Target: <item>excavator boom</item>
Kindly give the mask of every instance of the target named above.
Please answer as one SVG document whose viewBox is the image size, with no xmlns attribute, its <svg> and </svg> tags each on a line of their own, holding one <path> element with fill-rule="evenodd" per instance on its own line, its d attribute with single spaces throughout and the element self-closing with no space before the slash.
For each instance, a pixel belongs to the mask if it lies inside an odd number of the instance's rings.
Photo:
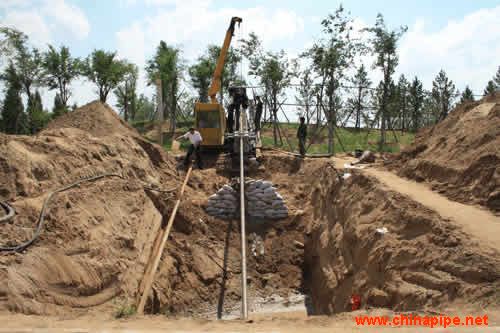
<svg viewBox="0 0 500 333">
<path fill-rule="evenodd" d="M 232 17 L 230 24 L 227 30 L 223 44 L 216 66 L 208 93 L 211 103 L 217 103 L 216 94 L 220 91 L 221 85 L 221 78 L 226 56 L 233 36 L 236 23 L 238 23 L 238 27 L 242 21 L 242 19 L 238 17 Z"/>
<path fill-rule="evenodd" d="M 243 20 L 238 17 L 232 17 L 229 27 L 227 30 L 225 37 L 212 79 L 211 85 L 208 92 L 210 99 L 209 103 L 196 102 L 194 111 L 195 115 L 195 123 L 203 138 L 202 147 L 219 149 L 224 146 L 226 125 L 226 115 L 222 104 L 218 102 L 216 96 L 221 88 L 221 78 L 226 56 L 234 33 L 236 23 L 240 24 Z"/>
</svg>

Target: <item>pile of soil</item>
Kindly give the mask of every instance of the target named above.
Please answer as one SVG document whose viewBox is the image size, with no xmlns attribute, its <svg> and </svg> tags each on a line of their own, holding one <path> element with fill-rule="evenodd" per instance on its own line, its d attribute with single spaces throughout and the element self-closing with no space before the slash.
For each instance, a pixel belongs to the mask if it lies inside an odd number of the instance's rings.
<svg viewBox="0 0 500 333">
<path fill-rule="evenodd" d="M 0 135 L 0 200 L 8 201 L 16 210 L 16 218 L 0 227 L 0 245 L 11 246 L 31 238 L 43 203 L 49 193 L 79 179 L 110 172 L 121 174 L 123 178 L 109 177 L 85 183 L 54 196 L 48 208 L 42 233 L 34 244 L 21 253 L 0 252 L 0 309 L 31 314 L 51 314 L 94 311 L 112 312 L 136 304 L 136 295 L 157 230 L 169 217 L 175 201 L 175 193 L 163 193 L 152 189 L 169 189 L 179 187 L 185 175 L 177 170 L 175 160 L 160 147 L 143 139 L 117 116 L 109 106 L 95 101 L 57 119 L 36 136 L 20 136 Z M 230 181 L 230 177 L 215 169 L 194 170 L 189 182 L 156 276 L 146 310 L 150 312 L 201 315 L 230 312 L 240 302 L 240 246 L 239 223 L 223 221 L 209 216 L 204 212 L 208 197 Z M 273 157 L 267 156 L 263 160 L 270 168 L 251 176 L 272 180 L 290 206 L 290 217 L 279 222 L 248 223 L 248 271 L 250 300 L 275 295 L 286 297 L 302 292 L 303 230 L 310 213 L 301 210 L 308 201 L 308 183 L 316 170 L 321 169 L 324 162 L 310 161 L 297 173 L 287 167 L 294 164 L 287 160 L 281 162 L 288 166 L 279 168 Z M 252 251 L 258 245 L 259 251 Z"/>
<path fill-rule="evenodd" d="M 483 205 L 496 212 L 500 212 L 500 93 L 486 97 L 479 101 L 461 104 L 449 114 L 447 118 L 435 126 L 425 129 L 418 133 L 414 144 L 399 154 L 389 165 L 393 170 L 397 170 L 398 174 L 419 181 L 426 181 L 431 183 L 434 189 L 454 200 L 469 204 L 478 204 Z"/>
<path fill-rule="evenodd" d="M 498 306 L 500 302 L 500 253 L 483 244 L 474 241 L 460 229 L 433 211 L 400 194 L 389 190 L 376 180 L 357 170 L 347 179 L 337 178 L 337 172 L 330 167 L 319 174 L 312 197 L 314 208 L 314 225 L 307 238 L 305 251 L 306 257 L 306 284 L 314 287 L 310 289 L 313 309 L 316 314 L 331 314 L 351 310 L 351 295 L 360 295 L 362 307 L 385 307 L 398 311 L 427 310 L 433 311 L 451 304 L 469 302 L 481 307 Z"/>
</svg>

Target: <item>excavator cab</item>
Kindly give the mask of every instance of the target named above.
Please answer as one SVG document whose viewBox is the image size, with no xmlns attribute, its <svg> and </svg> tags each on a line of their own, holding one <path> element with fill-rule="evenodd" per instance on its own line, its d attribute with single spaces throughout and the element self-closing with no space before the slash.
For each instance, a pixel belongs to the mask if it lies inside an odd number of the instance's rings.
<svg viewBox="0 0 500 333">
<path fill-rule="evenodd" d="M 195 105 L 195 124 L 203 139 L 202 146 L 207 147 L 222 147 L 224 143 L 224 135 L 226 128 L 226 120 L 224 108 L 220 103 L 205 103 L 197 102 Z"/>
<path fill-rule="evenodd" d="M 204 139 L 200 145 L 204 148 L 213 148 L 222 149 L 224 146 L 224 137 L 226 129 L 226 116 L 223 106 L 217 100 L 216 95 L 219 91 L 221 87 L 221 78 L 225 60 L 234 32 L 236 23 L 240 24 L 243 20 L 238 17 L 232 17 L 229 27 L 227 30 L 224 41 L 216 66 L 208 93 L 210 101 L 209 103 L 196 102 L 194 110 L 196 127 Z"/>
</svg>

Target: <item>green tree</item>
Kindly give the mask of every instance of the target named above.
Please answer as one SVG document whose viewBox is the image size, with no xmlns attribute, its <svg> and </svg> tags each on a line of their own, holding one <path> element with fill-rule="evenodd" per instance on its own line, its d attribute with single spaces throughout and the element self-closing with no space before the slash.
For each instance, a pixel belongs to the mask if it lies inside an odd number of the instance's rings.
<svg viewBox="0 0 500 333">
<path fill-rule="evenodd" d="M 136 65 L 131 64 L 129 69 L 123 81 L 114 91 L 117 98 L 117 106 L 123 115 L 125 121 L 129 121 L 129 118 L 135 121 L 136 105 L 137 99 L 136 90 L 138 75 L 138 69 Z"/>
<path fill-rule="evenodd" d="M 399 126 L 402 131 L 408 130 L 409 126 L 409 121 L 411 117 L 410 115 L 409 98 L 409 94 L 410 84 L 404 75 L 400 75 L 396 88 L 396 95 L 395 95 L 397 106 L 396 108 Z"/>
<path fill-rule="evenodd" d="M 153 57 L 148 61 L 146 69 L 150 85 L 151 84 L 155 84 L 157 79 L 161 80 L 162 94 L 165 109 L 170 116 L 170 131 L 172 136 L 176 129 L 177 111 L 177 100 L 180 81 L 182 77 L 183 65 L 179 49 L 174 47 L 169 46 L 163 41 L 161 41 Z M 166 113 L 162 108 L 161 112 Z"/>
<path fill-rule="evenodd" d="M 90 81 L 97 85 L 99 94 L 99 98 L 101 102 L 105 103 L 107 99 L 109 92 L 118 86 L 125 78 L 130 69 L 130 64 L 123 60 L 116 59 L 116 52 L 107 52 L 103 50 L 94 50 L 91 55 L 86 58 L 82 65 L 82 74 Z"/>
<path fill-rule="evenodd" d="M 41 96 L 38 90 L 37 90 L 28 101 L 27 113 L 30 121 L 29 126 L 30 124 L 30 133 L 35 134 L 44 128 L 47 124 L 50 119 L 50 114 L 42 108 L 43 106 Z"/>
<path fill-rule="evenodd" d="M 354 113 L 354 126 L 356 130 L 360 130 L 362 122 L 363 120 L 366 124 L 367 118 L 365 113 L 370 95 L 370 88 L 372 83 L 368 76 L 365 66 L 362 63 L 358 68 L 355 75 L 350 81 L 355 88 L 353 95 L 347 99 L 346 107 L 349 113 L 344 122 L 345 124 Z"/>
<path fill-rule="evenodd" d="M 0 129 L 4 132 L 10 134 L 23 134 L 27 133 L 27 119 L 21 96 L 21 91 L 22 87 L 14 68 L 12 62 L 6 69 L 3 77 L 6 84 L 6 92 L 1 111 L 1 123 Z"/>
<path fill-rule="evenodd" d="M 154 100 L 154 96 L 152 99 L 148 99 L 144 94 L 142 94 L 138 97 L 137 101 L 136 118 L 133 120 L 138 121 L 150 121 L 154 120 L 155 109 Z"/>
<path fill-rule="evenodd" d="M 0 65 L 4 61 L 8 62 L 12 61 L 14 56 L 18 53 L 18 50 L 26 44 L 28 38 L 25 34 L 15 29 L 6 27 L 0 27 Z"/>
<path fill-rule="evenodd" d="M 278 118 L 277 114 L 280 107 L 280 98 L 283 96 L 285 87 L 288 86 L 292 78 L 296 76 L 296 63 L 288 59 L 285 52 L 282 50 L 279 52 L 265 52 L 259 39 L 254 33 L 250 33 L 248 40 L 241 40 L 242 43 L 241 52 L 250 62 L 248 73 L 258 79 L 264 87 L 265 93 L 264 99 L 269 104 L 271 114 L 273 121 L 273 133 L 274 145 L 278 146 Z"/>
<path fill-rule="evenodd" d="M 381 125 L 381 138 L 379 144 L 379 148 L 381 151 L 386 141 L 386 133 L 388 113 L 387 108 L 389 101 L 389 92 L 392 76 L 398 63 L 397 48 L 397 42 L 407 30 L 407 26 L 403 26 L 396 30 L 389 30 L 386 26 L 382 14 L 378 14 L 377 17 L 375 26 L 364 30 L 372 33 L 371 44 L 373 53 L 377 55 L 377 56 L 374 66 L 379 68 L 382 72 L 383 76 L 382 94 L 379 113 L 380 113 Z"/>
<path fill-rule="evenodd" d="M 67 107 L 67 102 L 71 95 L 70 86 L 71 81 L 80 75 L 81 71 L 81 61 L 77 58 L 72 58 L 68 47 L 61 46 L 59 50 L 56 49 L 50 44 L 48 51 L 44 53 L 43 62 L 43 67 L 45 71 L 45 82 L 51 91 L 57 89 L 60 101 L 64 107 Z"/>
<path fill-rule="evenodd" d="M 299 84 L 297 88 L 297 94 L 295 97 L 296 103 L 300 105 L 297 108 L 299 117 L 302 116 L 306 119 L 306 124 L 309 124 L 314 114 L 313 114 L 315 109 L 314 106 L 316 103 L 316 98 L 317 90 L 314 84 L 313 79 L 313 74 L 311 68 L 307 68 L 301 72 L 299 76 Z M 321 113 L 317 113 L 316 122 L 318 126 L 320 122 L 318 118 Z"/>
<path fill-rule="evenodd" d="M 320 81 L 320 89 L 318 95 L 318 101 L 326 118 L 328 126 L 328 149 L 329 153 L 334 153 L 334 131 L 337 124 L 337 119 L 342 106 L 342 101 L 340 91 L 341 84 L 345 79 L 347 69 L 352 66 L 356 55 L 361 50 L 360 44 L 351 37 L 353 26 L 353 21 L 345 11 L 343 7 L 339 6 L 335 13 L 329 15 L 321 21 L 322 29 L 322 38 L 303 54 L 312 60 L 312 67 L 316 73 Z"/>
<path fill-rule="evenodd" d="M 422 109 L 424 101 L 425 96 L 422 82 L 416 77 L 415 77 L 410 86 L 409 91 L 408 100 L 411 111 L 410 110 L 413 131 L 415 132 L 419 129 L 421 125 L 422 115 Z"/>
<path fill-rule="evenodd" d="M 484 91 L 484 96 L 489 95 L 494 93 L 497 89 L 498 88 L 493 80 L 489 80 L 487 85 Z"/>
<path fill-rule="evenodd" d="M 500 89 L 500 65 L 498 68 L 495 76 L 494 79 L 493 79 L 497 87 L 497 89 Z"/>
<path fill-rule="evenodd" d="M 201 56 L 195 64 L 189 67 L 188 71 L 193 87 L 198 91 L 198 95 L 199 101 L 204 103 L 208 102 L 208 90 L 210 86 L 213 72 L 215 68 L 215 64 L 212 62 L 205 56 Z"/>
<path fill-rule="evenodd" d="M 52 117 L 55 118 L 56 118 L 68 112 L 68 107 L 65 106 L 62 101 L 58 92 L 55 96 L 54 99 L 54 105 L 52 111 Z"/>
<path fill-rule="evenodd" d="M 439 113 L 436 117 L 435 121 L 436 123 L 446 118 L 452 107 L 457 91 L 453 82 L 453 81 L 448 78 L 444 70 L 441 70 L 436 77 L 432 84 L 433 86 L 432 90 L 431 95 L 435 103 L 438 107 Z"/>
<path fill-rule="evenodd" d="M 198 92 L 199 100 L 203 102 L 208 102 L 208 90 L 210 86 L 215 68 L 220 55 L 221 49 L 219 46 L 213 45 L 209 45 L 204 55 L 198 58 L 197 62 L 188 68 L 188 72 L 193 86 Z M 241 61 L 241 56 L 239 50 L 230 47 L 226 55 L 224 66 L 221 77 L 221 81 L 220 100 L 223 101 L 224 94 L 228 89 L 230 84 L 241 83 L 238 77 L 237 72 L 238 65 Z"/>
<path fill-rule="evenodd" d="M 460 103 L 468 102 L 476 100 L 475 99 L 472 90 L 468 87 L 470 86 L 466 86 L 465 90 L 463 91 L 461 96 Z"/>
</svg>

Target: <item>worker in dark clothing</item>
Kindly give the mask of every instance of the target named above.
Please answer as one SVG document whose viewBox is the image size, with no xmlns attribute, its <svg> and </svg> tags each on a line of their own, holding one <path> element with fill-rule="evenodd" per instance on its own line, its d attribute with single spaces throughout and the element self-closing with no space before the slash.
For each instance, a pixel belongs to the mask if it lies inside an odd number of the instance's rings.
<svg viewBox="0 0 500 333">
<path fill-rule="evenodd" d="M 228 107 L 228 112 L 227 123 L 228 133 L 233 133 L 234 123 L 234 112 L 236 107 L 234 103 L 231 103 Z"/>
<path fill-rule="evenodd" d="M 256 96 L 256 109 L 254 121 L 255 129 L 255 131 L 260 131 L 261 127 L 261 119 L 263 108 L 263 104 L 260 98 L 260 96 Z"/>
<path fill-rule="evenodd" d="M 297 131 L 297 136 L 299 143 L 299 148 L 300 154 L 303 158 L 305 156 L 306 150 L 305 146 L 306 142 L 307 132 L 307 126 L 305 123 L 305 119 L 304 117 L 300 117 L 300 124 Z"/>
<path fill-rule="evenodd" d="M 246 110 L 248 107 L 248 98 L 246 94 L 246 89 L 243 87 L 229 87 L 228 91 L 230 96 L 232 97 L 232 101 L 231 105 L 233 114 L 234 116 L 232 124 L 229 128 L 230 128 L 230 133 L 232 133 L 232 130 L 238 131 L 240 123 L 240 113 L 242 108 Z M 228 116 L 229 114 L 232 112 L 228 112 Z M 228 121 L 229 124 L 229 118 Z"/>
<path fill-rule="evenodd" d="M 203 168 L 203 166 L 200 151 L 200 145 L 203 140 L 201 134 L 193 128 L 190 128 L 188 132 L 180 137 L 176 138 L 176 140 L 183 139 L 189 139 L 191 143 L 189 147 L 188 151 L 184 160 L 185 167 L 188 167 L 189 163 L 190 163 L 192 154 L 195 153 L 196 162 L 199 170 Z"/>
</svg>

